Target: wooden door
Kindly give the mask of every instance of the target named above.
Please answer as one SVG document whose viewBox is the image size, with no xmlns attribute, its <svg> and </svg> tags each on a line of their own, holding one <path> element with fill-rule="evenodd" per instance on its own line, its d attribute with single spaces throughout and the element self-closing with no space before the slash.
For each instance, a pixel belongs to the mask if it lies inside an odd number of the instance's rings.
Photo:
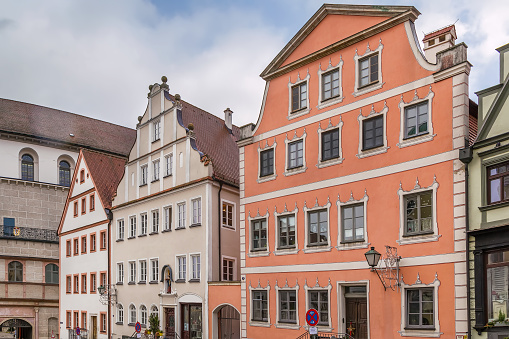
<svg viewBox="0 0 509 339">
<path fill-rule="evenodd" d="M 97 339 L 97 316 L 92 316 L 91 318 L 92 324 L 91 328 L 92 332 L 91 335 L 91 339 Z"/>
<path fill-rule="evenodd" d="M 172 339 L 176 338 L 175 337 L 175 309 L 173 308 L 164 308 L 165 328 L 165 337 Z"/>
<path fill-rule="evenodd" d="M 352 335 L 357 339 L 367 339 L 367 302 L 366 298 L 345 298 L 346 308 L 346 332 L 350 334 L 350 330 L 352 331 Z"/>
</svg>

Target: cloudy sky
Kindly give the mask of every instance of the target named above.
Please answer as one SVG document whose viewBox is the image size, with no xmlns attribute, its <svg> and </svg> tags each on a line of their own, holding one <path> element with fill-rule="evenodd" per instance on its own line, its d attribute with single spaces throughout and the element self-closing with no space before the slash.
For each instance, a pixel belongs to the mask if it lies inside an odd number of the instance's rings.
<svg viewBox="0 0 509 339">
<path fill-rule="evenodd" d="M 149 84 L 159 82 L 162 75 L 167 75 L 171 93 L 179 93 L 184 100 L 221 117 L 225 108 L 230 107 L 234 112 L 234 124 L 241 125 L 257 120 L 265 82 L 258 76 L 266 66 L 323 3 L 315 0 L 188 0 L 48 0 L 40 1 L 18 0 L 14 1 L 0 0 L 0 97 L 51 107 L 100 119 L 133 128 L 146 106 L 146 96 Z M 416 20 L 416 29 L 421 40 L 424 33 L 456 22 L 458 42 L 463 41 L 468 45 L 468 57 L 473 66 L 470 79 L 470 94 L 476 100 L 474 92 L 498 83 L 498 53 L 494 49 L 509 42 L 509 21 L 505 19 L 509 11 L 509 1 L 445 0 L 388 1 L 371 3 L 393 5 L 413 5 L 423 14 Z M 360 1 L 345 1 L 345 3 L 367 4 Z"/>
</svg>

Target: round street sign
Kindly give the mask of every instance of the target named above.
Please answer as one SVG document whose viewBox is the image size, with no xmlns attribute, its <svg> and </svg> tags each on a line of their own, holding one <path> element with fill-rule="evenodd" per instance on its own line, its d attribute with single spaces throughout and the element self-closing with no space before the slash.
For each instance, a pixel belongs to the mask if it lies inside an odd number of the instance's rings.
<svg viewBox="0 0 509 339">
<path fill-rule="evenodd" d="M 135 331 L 138 333 L 140 333 L 141 329 L 141 325 L 138 321 L 135 325 Z"/>
<path fill-rule="evenodd" d="M 309 309 L 306 314 L 306 321 L 309 326 L 316 326 L 318 323 L 319 319 L 319 315 L 317 310 L 313 309 Z"/>
<path fill-rule="evenodd" d="M 78 327 L 76 327 L 76 334 L 79 335 L 80 335 L 80 328 Z"/>
</svg>

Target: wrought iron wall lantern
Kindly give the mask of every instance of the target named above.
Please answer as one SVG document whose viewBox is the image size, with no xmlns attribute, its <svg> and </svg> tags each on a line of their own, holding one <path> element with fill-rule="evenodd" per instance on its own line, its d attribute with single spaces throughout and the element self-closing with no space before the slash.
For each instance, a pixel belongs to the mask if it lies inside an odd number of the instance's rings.
<svg viewBox="0 0 509 339">
<path fill-rule="evenodd" d="M 116 301 L 117 293 L 116 287 L 113 285 L 108 285 L 104 286 L 102 285 L 100 286 L 99 286 L 97 290 L 98 290 L 100 297 L 100 302 L 104 305 L 109 305 L 107 304 L 116 305 Z"/>
<path fill-rule="evenodd" d="M 400 284 L 399 263 L 401 258 L 397 253 L 397 248 L 386 245 L 386 252 L 383 258 L 380 253 L 376 251 L 374 247 L 371 247 L 371 249 L 365 253 L 366 260 L 371 269 L 371 271 L 375 271 L 383 285 L 386 291 L 388 287 L 392 290 L 399 290 Z"/>
</svg>

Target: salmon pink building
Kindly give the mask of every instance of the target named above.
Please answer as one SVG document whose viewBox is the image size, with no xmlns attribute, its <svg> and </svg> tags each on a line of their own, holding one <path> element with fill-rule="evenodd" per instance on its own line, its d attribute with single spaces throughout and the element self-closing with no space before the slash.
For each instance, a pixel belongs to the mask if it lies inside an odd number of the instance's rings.
<svg viewBox="0 0 509 339">
<path fill-rule="evenodd" d="M 412 6 L 391 6 L 326 5 L 322 6 L 280 52 L 261 74 L 266 83 L 259 120 L 241 129 L 240 149 L 241 313 L 241 338 L 297 338 L 309 331 L 305 317 L 307 309 L 316 309 L 319 315 L 318 332 L 333 335 L 347 333 L 356 339 L 367 338 L 431 337 L 456 338 L 469 332 L 465 254 L 465 190 L 463 165 L 458 158 L 469 132 L 468 64 L 465 43 L 456 44 L 455 26 L 450 26 L 425 35 L 423 52 L 415 33 L 414 22 L 420 13 Z M 383 256 L 376 270 L 370 270 L 364 254 L 373 248 Z M 386 245 L 394 260 L 387 262 Z"/>
</svg>

